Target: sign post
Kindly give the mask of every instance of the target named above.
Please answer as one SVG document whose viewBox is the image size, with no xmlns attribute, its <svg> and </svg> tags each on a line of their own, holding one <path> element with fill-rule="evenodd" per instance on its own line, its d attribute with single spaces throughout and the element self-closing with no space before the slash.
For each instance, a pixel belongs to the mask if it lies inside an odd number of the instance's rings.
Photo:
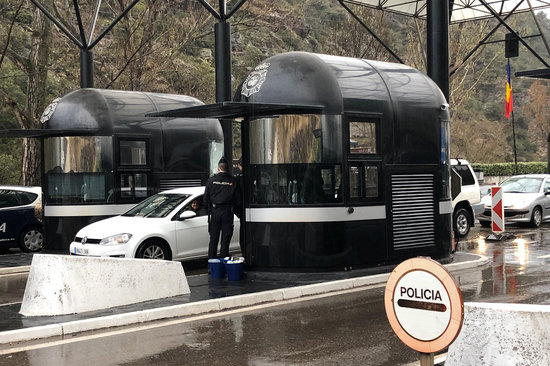
<svg viewBox="0 0 550 366">
<path fill-rule="evenodd" d="M 505 230 L 504 213 L 504 209 L 502 201 L 502 187 L 498 186 L 496 187 L 491 187 L 492 202 L 491 219 L 492 223 L 491 227 L 494 234 L 502 234 Z"/>
<path fill-rule="evenodd" d="M 428 258 L 418 257 L 404 261 L 395 268 L 388 280 L 385 291 L 385 309 L 390 324 L 395 333 L 406 345 L 420 353 L 421 366 L 434 365 L 434 353 L 446 348 L 456 339 L 462 326 L 464 311 L 463 298 L 457 283 L 447 269 L 437 262 Z"/>
</svg>

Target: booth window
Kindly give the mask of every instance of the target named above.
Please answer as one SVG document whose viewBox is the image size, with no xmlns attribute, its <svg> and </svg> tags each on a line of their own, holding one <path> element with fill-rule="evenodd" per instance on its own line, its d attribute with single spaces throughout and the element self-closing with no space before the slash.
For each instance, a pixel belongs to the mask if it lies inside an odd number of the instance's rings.
<svg viewBox="0 0 550 366">
<path fill-rule="evenodd" d="M 380 170 L 377 163 L 365 162 L 355 162 L 350 163 L 349 170 L 350 198 L 353 200 L 374 199 L 379 197 L 379 174 Z"/>
<path fill-rule="evenodd" d="M 113 188 L 112 136 L 64 136 L 61 137 L 44 138 L 44 167 L 46 184 L 45 199 L 47 203 L 76 204 L 105 202 L 109 193 Z"/>
<path fill-rule="evenodd" d="M 119 153 L 120 165 L 126 166 L 130 165 L 133 166 L 143 166 L 147 165 L 147 145 L 146 141 L 138 140 L 119 140 Z"/>
<path fill-rule="evenodd" d="M 349 121 L 350 154 L 377 154 L 376 122 L 360 121 Z"/>
<path fill-rule="evenodd" d="M 343 202 L 341 191 L 342 159 L 341 116 L 313 115 L 282 115 L 275 117 L 268 117 L 250 121 L 248 125 L 250 160 L 248 180 L 252 190 L 251 203 L 255 205 L 277 205 L 281 206 L 338 203 Z"/>
<path fill-rule="evenodd" d="M 348 160 L 349 196 L 351 201 L 374 201 L 379 199 L 381 194 L 381 189 L 380 185 L 381 179 L 381 157 L 379 156 L 378 121 L 377 117 L 367 116 L 348 116 L 349 150 Z"/>
<path fill-rule="evenodd" d="M 147 197 L 147 174 L 143 173 L 122 173 L 120 176 L 120 197 L 123 199 L 135 199 L 133 198 L 141 199 Z"/>
</svg>

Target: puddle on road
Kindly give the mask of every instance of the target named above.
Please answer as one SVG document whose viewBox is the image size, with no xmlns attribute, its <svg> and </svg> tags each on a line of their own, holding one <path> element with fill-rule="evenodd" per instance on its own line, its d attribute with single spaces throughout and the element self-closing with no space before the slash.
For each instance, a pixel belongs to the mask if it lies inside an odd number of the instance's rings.
<svg viewBox="0 0 550 366">
<path fill-rule="evenodd" d="M 17 302 L 21 302 L 23 297 L 28 275 L 26 274 L 12 274 L 0 276 L 0 305 L 12 303 Z"/>
<path fill-rule="evenodd" d="M 505 302 L 541 304 L 550 304 L 550 227 L 544 226 L 538 229 L 518 227 L 507 228 L 507 233 L 514 235 L 499 241 L 487 240 L 487 236 L 491 233 L 487 228 L 475 228 L 466 239 L 458 243 L 457 250 L 487 256 L 492 262 L 488 267 L 456 275 L 463 293 L 465 301 Z"/>
</svg>

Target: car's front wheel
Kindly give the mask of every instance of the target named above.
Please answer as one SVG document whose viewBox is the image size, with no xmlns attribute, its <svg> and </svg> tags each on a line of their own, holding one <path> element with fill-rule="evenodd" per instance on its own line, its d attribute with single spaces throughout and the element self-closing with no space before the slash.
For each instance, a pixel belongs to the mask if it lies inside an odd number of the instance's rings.
<svg viewBox="0 0 550 366">
<path fill-rule="evenodd" d="M 542 221 L 542 211 L 540 207 L 538 206 L 536 206 L 533 210 L 531 218 L 530 225 L 533 227 L 538 227 L 541 225 Z"/>
<path fill-rule="evenodd" d="M 162 241 L 158 239 L 150 239 L 141 246 L 138 251 L 136 255 L 137 258 L 167 260 L 171 260 L 171 254 L 169 250 L 167 245 Z"/>
<path fill-rule="evenodd" d="M 469 232 L 471 227 L 471 216 L 469 212 L 465 208 L 461 208 L 457 210 L 454 216 L 454 227 L 456 234 L 457 232 L 458 237 L 462 237 L 466 236 Z"/>
<path fill-rule="evenodd" d="M 41 250 L 43 246 L 44 242 L 44 238 L 41 230 L 37 228 L 27 228 L 21 232 L 19 240 L 19 246 L 22 251 L 27 253 L 32 252 L 37 252 Z"/>
</svg>

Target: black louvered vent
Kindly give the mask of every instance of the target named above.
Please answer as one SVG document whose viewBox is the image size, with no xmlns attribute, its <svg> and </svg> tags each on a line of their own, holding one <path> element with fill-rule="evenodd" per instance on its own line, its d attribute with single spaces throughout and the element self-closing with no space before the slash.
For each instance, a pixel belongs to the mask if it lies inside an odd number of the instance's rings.
<svg viewBox="0 0 550 366">
<path fill-rule="evenodd" d="M 406 175 L 392 175 L 392 208 L 393 230 L 393 245 L 395 250 L 416 248 L 430 246 L 435 246 L 435 219 L 434 178 L 434 174 L 410 174 Z"/>
<path fill-rule="evenodd" d="M 201 186 L 201 180 L 199 179 L 167 179 L 165 180 L 160 180 L 160 191 L 178 188 L 184 187 L 188 187 Z"/>
</svg>

